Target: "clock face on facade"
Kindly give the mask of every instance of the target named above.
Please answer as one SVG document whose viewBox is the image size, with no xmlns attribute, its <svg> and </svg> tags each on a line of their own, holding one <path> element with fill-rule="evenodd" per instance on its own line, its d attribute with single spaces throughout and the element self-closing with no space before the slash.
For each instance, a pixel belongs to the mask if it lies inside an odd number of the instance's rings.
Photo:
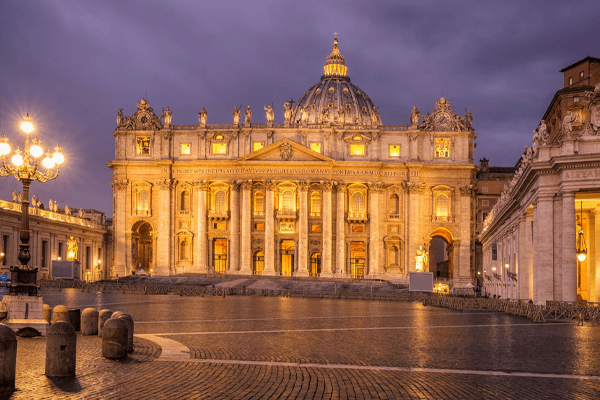
<svg viewBox="0 0 600 400">
<path fill-rule="evenodd" d="M 435 120 L 435 124 L 441 128 L 445 128 L 449 127 L 450 123 L 450 117 L 449 113 L 441 112 L 436 115 Z"/>
<path fill-rule="evenodd" d="M 139 123 L 143 125 L 147 125 L 149 123 L 150 119 L 149 115 L 145 113 L 140 113 L 137 118 Z"/>
</svg>

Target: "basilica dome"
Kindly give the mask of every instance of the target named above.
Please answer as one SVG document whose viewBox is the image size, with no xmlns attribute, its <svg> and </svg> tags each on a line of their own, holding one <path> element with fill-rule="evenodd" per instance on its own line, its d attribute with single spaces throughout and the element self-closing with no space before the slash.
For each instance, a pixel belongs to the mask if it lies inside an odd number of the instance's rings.
<svg viewBox="0 0 600 400">
<path fill-rule="evenodd" d="M 313 124 L 346 125 L 377 126 L 381 125 L 380 117 L 376 108 L 368 95 L 350 81 L 345 64 L 345 58 L 340 53 L 338 47 L 338 39 L 335 37 L 333 51 L 327 58 L 323 76 L 320 81 L 303 94 L 292 110 L 291 124 L 308 125 Z"/>
</svg>

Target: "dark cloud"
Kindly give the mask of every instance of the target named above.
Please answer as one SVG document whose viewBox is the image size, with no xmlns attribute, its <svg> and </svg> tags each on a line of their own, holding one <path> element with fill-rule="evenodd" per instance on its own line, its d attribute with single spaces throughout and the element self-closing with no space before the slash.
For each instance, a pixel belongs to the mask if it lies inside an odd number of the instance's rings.
<svg viewBox="0 0 600 400">
<path fill-rule="evenodd" d="M 430 110 L 442 93 L 460 114 L 468 107 L 473 113 L 478 136 L 476 158 L 487 156 L 493 165 L 514 165 L 556 90 L 562 86 L 562 77 L 558 70 L 588 55 L 600 56 L 599 42 L 600 32 L 600 3 L 595 1 L 494 2 L 400 1 L 356 1 L 250 2 L 144 1 L 60 2 L 7 0 L 0 3 L 0 134 L 5 132 L 14 146 L 23 142 L 18 130 L 19 118 L 28 112 L 35 118 L 38 134 L 48 148 L 59 141 L 68 158 L 57 181 L 45 184 L 33 183 L 32 190 L 46 202 L 49 198 L 74 207 L 93 207 L 111 214 L 111 171 L 105 164 L 114 157 L 115 113 L 121 107 L 129 116 L 142 96 L 147 98 L 156 111 L 169 104 L 175 124 L 195 124 L 201 105 L 209 111 L 209 123 L 230 122 L 233 105 L 253 107 L 255 121 L 263 121 L 262 105 L 274 103 L 277 120 L 282 120 L 282 103 L 292 97 L 297 99 L 320 78 L 325 58 L 331 50 L 332 32 L 340 31 L 340 50 L 345 56 L 352 82 L 365 91 L 379 108 L 384 125 L 406 124 L 413 103 L 423 112 Z M 20 186 L 14 178 L 1 178 L 0 197 L 6 199 Z"/>
</svg>

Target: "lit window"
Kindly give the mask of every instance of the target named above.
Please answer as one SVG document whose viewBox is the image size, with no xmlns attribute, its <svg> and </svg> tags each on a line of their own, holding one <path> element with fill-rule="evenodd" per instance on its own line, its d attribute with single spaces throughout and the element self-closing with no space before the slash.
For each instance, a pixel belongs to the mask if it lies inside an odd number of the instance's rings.
<svg viewBox="0 0 600 400">
<path fill-rule="evenodd" d="M 257 151 L 263 148 L 264 146 L 263 147 L 263 142 L 253 142 L 253 151 Z"/>
<path fill-rule="evenodd" d="M 449 145 L 450 147 L 449 139 L 445 138 L 438 138 L 435 142 L 436 147 L 435 150 L 435 156 L 441 158 L 447 158 L 450 156 Z"/>
<path fill-rule="evenodd" d="M 584 71 L 581 71 L 580 74 L 579 78 L 580 76 L 580 81 L 584 79 Z"/>
<path fill-rule="evenodd" d="M 392 157 L 400 157 L 400 145 L 390 145 L 389 148 L 389 156 Z"/>
<path fill-rule="evenodd" d="M 223 155 L 227 154 L 227 144 L 225 143 L 213 143 L 212 147 L 213 153 L 213 154 L 218 155 Z"/>
<path fill-rule="evenodd" d="M 314 232 L 321 232 L 321 225 L 317 224 L 313 224 L 312 226 L 311 224 L 311 231 Z"/>
<path fill-rule="evenodd" d="M 359 233 L 364 232 L 364 227 L 362 226 L 353 226 L 352 228 L 352 232 L 355 233 Z"/>
<path fill-rule="evenodd" d="M 148 136 L 140 136 L 142 137 L 137 137 L 137 154 L 140 155 L 149 155 L 150 153 L 150 137 Z"/>
<path fill-rule="evenodd" d="M 138 212 L 145 213 L 148 211 L 149 207 L 149 196 L 147 190 L 143 190 L 139 192 L 138 197 Z"/>
<path fill-rule="evenodd" d="M 357 192 L 353 194 L 352 199 L 351 207 L 352 215 L 357 216 L 362 216 L 364 213 L 364 206 L 363 195 L 361 192 Z"/>
<path fill-rule="evenodd" d="M 443 195 L 439 195 L 436 199 L 436 217 L 439 219 L 447 219 L 448 217 L 448 198 L 447 196 L 442 194 Z"/>
<path fill-rule="evenodd" d="M 255 230 L 264 230 L 264 223 L 256 223 L 255 226 Z"/>
<path fill-rule="evenodd" d="M 579 102 L 579 96 L 574 96 L 573 98 L 573 102 Z"/>
<path fill-rule="evenodd" d="M 264 211 L 264 196 L 262 192 L 257 192 L 255 193 L 254 202 L 254 214 L 257 215 L 263 215 Z"/>
<path fill-rule="evenodd" d="M 570 86 L 571 85 L 573 84 L 573 78 L 571 77 L 569 77 L 568 81 Z"/>
<path fill-rule="evenodd" d="M 191 144 L 189 143 L 182 143 L 181 146 L 181 155 L 190 155 L 191 153 Z"/>
<path fill-rule="evenodd" d="M 317 142 L 311 142 L 310 145 L 310 149 L 318 153 L 321 153 L 321 143 Z"/>
<path fill-rule="evenodd" d="M 221 190 L 215 193 L 215 212 L 219 214 L 226 213 L 227 209 L 227 205 L 226 192 L 223 190 Z"/>
<path fill-rule="evenodd" d="M 289 190 L 283 193 L 282 211 L 285 213 L 291 213 L 295 212 L 295 196 L 293 192 Z"/>
<path fill-rule="evenodd" d="M 360 135 L 355 135 L 353 138 L 354 141 L 361 141 L 361 139 L 362 139 Z"/>
<path fill-rule="evenodd" d="M 351 155 L 364 155 L 365 153 L 365 145 L 363 144 L 354 144 L 350 145 L 350 151 Z"/>
<path fill-rule="evenodd" d="M 316 192 L 313 192 L 311 196 L 311 216 L 320 216 L 321 212 L 321 197 L 320 193 Z"/>
</svg>

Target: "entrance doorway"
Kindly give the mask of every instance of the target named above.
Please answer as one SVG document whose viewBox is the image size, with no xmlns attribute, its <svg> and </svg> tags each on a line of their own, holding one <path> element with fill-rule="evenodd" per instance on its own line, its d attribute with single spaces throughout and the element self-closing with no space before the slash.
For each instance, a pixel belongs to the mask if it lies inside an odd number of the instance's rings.
<svg viewBox="0 0 600 400">
<path fill-rule="evenodd" d="M 294 266 L 295 245 L 294 240 L 282 240 L 281 243 L 280 253 L 281 255 L 281 276 L 291 276 Z"/>
<path fill-rule="evenodd" d="M 213 264 L 215 273 L 226 273 L 227 265 L 227 239 L 214 239 L 213 260 Z"/>
<path fill-rule="evenodd" d="M 350 256 L 351 272 L 352 278 L 363 278 L 365 273 L 365 243 L 361 241 L 362 242 L 351 242 L 350 247 Z"/>
<path fill-rule="evenodd" d="M 311 256 L 311 265 L 310 276 L 313 277 L 318 277 L 321 272 L 321 254 L 319 253 L 313 253 Z"/>
<path fill-rule="evenodd" d="M 253 275 L 262 275 L 262 273 L 264 269 L 264 253 L 263 251 L 259 251 L 255 253 L 253 260 Z"/>
<path fill-rule="evenodd" d="M 429 271 L 433 273 L 434 277 L 445 278 L 453 278 L 453 235 L 447 228 L 437 228 L 430 234 L 431 239 L 432 237 L 429 248 Z"/>
<path fill-rule="evenodd" d="M 132 265 L 131 267 L 132 273 L 143 270 L 148 274 L 152 268 L 153 251 L 152 228 L 148 222 L 141 222 L 134 225 L 132 229 L 131 257 L 132 261 Z"/>
</svg>

